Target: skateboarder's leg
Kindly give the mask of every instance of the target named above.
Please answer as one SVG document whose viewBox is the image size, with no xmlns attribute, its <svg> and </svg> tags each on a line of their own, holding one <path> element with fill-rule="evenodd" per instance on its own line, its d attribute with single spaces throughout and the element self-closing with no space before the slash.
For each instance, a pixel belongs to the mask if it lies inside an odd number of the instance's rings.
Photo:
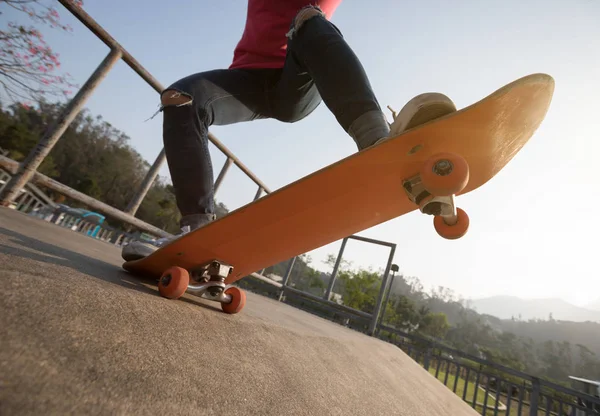
<svg viewBox="0 0 600 416">
<path fill-rule="evenodd" d="M 169 86 L 161 95 L 161 109 L 164 113 L 163 132 L 164 147 L 179 210 L 182 216 L 180 224 L 184 232 L 198 228 L 214 219 L 213 169 L 209 152 L 208 129 L 210 125 L 225 125 L 269 117 L 269 107 L 265 92 L 265 85 L 269 84 L 269 80 L 278 78 L 281 70 L 273 69 L 225 69 L 199 73 L 186 77 Z M 124 248 L 122 255 L 125 260 L 133 260 L 148 255 L 157 248 L 138 242 L 134 242 Z M 162 239 L 157 242 L 158 246 L 166 241 Z"/>
<path fill-rule="evenodd" d="M 274 100 L 280 100 L 280 105 L 273 105 L 274 116 L 283 121 L 295 121 L 313 110 L 320 96 L 343 128 L 354 140 L 360 151 L 391 135 L 396 135 L 406 129 L 438 117 L 455 110 L 453 103 L 446 97 L 439 94 L 423 94 L 410 101 L 396 117 L 390 134 L 390 126 L 382 112 L 371 86 L 367 75 L 358 58 L 344 39 L 338 28 L 326 19 L 317 7 L 309 6 L 302 9 L 293 21 L 288 34 L 288 54 L 280 82 L 273 91 Z"/>
<path fill-rule="evenodd" d="M 163 129 L 163 138 L 167 160 L 176 195 L 178 207 L 182 215 L 181 226 L 189 226 L 193 229 L 206 222 L 206 218 L 214 216 L 213 185 L 213 170 L 209 152 L 208 129 L 211 125 L 225 125 L 268 117 L 268 107 L 264 91 L 265 80 L 273 74 L 274 70 L 232 70 L 224 69 L 195 74 L 184 78 L 171 85 L 161 95 L 164 116 Z"/>
<path fill-rule="evenodd" d="M 367 74 L 358 58 L 346 42 L 338 28 L 324 17 L 319 8 L 312 6 L 308 6 L 300 10 L 291 25 L 288 35 L 288 53 L 278 92 L 285 97 L 295 92 L 299 78 L 310 79 L 326 105 L 334 115 L 343 129 L 354 139 L 359 149 L 364 149 L 389 134 L 389 125 L 372 90 Z M 284 119 L 290 115 L 281 114 Z M 273 111 L 277 111 L 276 105 Z"/>
</svg>

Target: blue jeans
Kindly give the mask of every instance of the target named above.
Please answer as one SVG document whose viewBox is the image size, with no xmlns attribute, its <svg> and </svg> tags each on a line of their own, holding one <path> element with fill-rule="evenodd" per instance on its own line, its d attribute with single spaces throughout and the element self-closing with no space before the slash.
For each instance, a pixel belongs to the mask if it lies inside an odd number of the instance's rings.
<svg viewBox="0 0 600 416">
<path fill-rule="evenodd" d="M 271 118 L 286 122 L 295 122 L 307 116 L 323 101 L 343 128 L 355 141 L 359 150 L 366 148 L 389 133 L 389 126 L 376 99 L 361 63 L 346 42 L 337 27 L 319 14 L 303 22 L 301 26 L 289 32 L 286 61 L 282 69 L 220 69 L 189 75 L 166 88 L 192 100 L 186 105 L 164 105 L 163 137 L 166 155 L 179 209 L 182 216 L 181 225 L 196 228 L 214 217 L 213 169 L 208 146 L 208 128 L 212 125 L 225 125 L 259 119 Z"/>
</svg>

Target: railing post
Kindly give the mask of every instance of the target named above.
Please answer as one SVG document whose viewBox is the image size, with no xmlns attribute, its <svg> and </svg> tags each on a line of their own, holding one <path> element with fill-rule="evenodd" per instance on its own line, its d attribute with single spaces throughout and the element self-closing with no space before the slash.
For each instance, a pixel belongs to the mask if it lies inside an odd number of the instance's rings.
<svg viewBox="0 0 600 416">
<path fill-rule="evenodd" d="M 376 330 L 378 321 L 382 306 L 383 300 L 384 295 L 386 290 L 389 274 L 393 260 L 395 252 L 396 245 L 391 246 L 390 253 L 382 281 L 376 305 L 368 330 L 368 335 L 374 335 Z"/>
<path fill-rule="evenodd" d="M 109 53 L 67 106 L 64 111 L 51 127 L 47 131 L 35 148 L 31 151 L 23 163 L 21 164 L 20 169 L 12 178 L 6 186 L 0 199 L 0 205 L 7 206 L 11 204 L 17 196 L 20 190 L 29 182 L 44 159 L 52 149 L 73 120 L 80 111 L 85 103 L 92 94 L 95 89 L 122 55 L 120 50 L 113 49 Z"/>
<path fill-rule="evenodd" d="M 532 377 L 532 389 L 530 399 L 530 413 L 529 411 L 530 416 L 537 416 L 538 414 L 539 399 L 540 391 L 540 380 L 536 377 Z"/>
<path fill-rule="evenodd" d="M 482 366 L 480 365 L 476 375 L 474 387 L 472 402 L 472 408 L 476 409 L 478 395 L 479 391 L 479 384 L 481 377 Z"/>
<path fill-rule="evenodd" d="M 383 302 L 383 310 L 381 314 L 379 324 L 383 323 L 385 315 L 385 313 L 388 303 L 389 299 L 393 286 L 395 275 L 395 271 L 393 268 L 396 265 L 392 265 L 392 278 L 391 276 L 389 287 L 386 291 L 385 295 L 385 299 Z"/>
<path fill-rule="evenodd" d="M 342 240 L 342 243 L 339 251 L 338 256 L 334 265 L 328 286 L 323 299 L 329 300 L 333 289 L 339 268 L 342 258 L 348 239 L 348 236 Z"/>
<path fill-rule="evenodd" d="M 165 152 L 164 147 L 157 157 L 155 161 L 144 178 L 138 189 L 129 203 L 125 211 L 127 213 L 134 216 L 146 195 L 150 189 L 159 172 L 160 169 L 165 160 Z"/>
<path fill-rule="evenodd" d="M 254 201 L 258 200 L 261 197 L 263 190 L 262 186 L 259 185 L 258 189 L 253 200 Z"/>
<path fill-rule="evenodd" d="M 282 301 L 284 293 L 284 290 L 288 283 L 293 268 L 297 257 L 293 257 L 290 261 L 287 268 L 286 273 L 282 282 L 282 286 L 280 292 L 278 300 Z"/>
<path fill-rule="evenodd" d="M 21 208 L 21 210 L 24 212 L 28 212 L 28 210 L 29 208 L 36 199 L 36 197 L 31 193 L 29 194 L 29 198 L 25 203 L 25 199 Z"/>
<path fill-rule="evenodd" d="M 431 355 L 432 355 L 431 351 L 432 351 L 431 347 L 428 347 L 426 351 L 427 352 L 424 352 L 423 362 L 423 366 L 425 370 L 429 371 Z"/>
<path fill-rule="evenodd" d="M 228 157 L 225 162 L 214 184 L 213 189 L 213 193 L 216 194 L 226 174 L 231 166 L 233 162 L 233 160 L 232 159 Z"/>
</svg>

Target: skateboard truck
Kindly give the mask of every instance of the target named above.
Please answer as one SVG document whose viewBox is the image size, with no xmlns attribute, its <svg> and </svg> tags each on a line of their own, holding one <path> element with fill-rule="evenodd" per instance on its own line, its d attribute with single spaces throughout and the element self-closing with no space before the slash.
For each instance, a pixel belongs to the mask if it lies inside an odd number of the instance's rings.
<svg viewBox="0 0 600 416">
<path fill-rule="evenodd" d="M 456 239 L 461 237 L 468 231 L 469 219 L 466 213 L 455 205 L 455 195 L 467 186 L 469 175 L 468 163 L 458 155 L 446 153 L 435 155 L 427 160 L 421 168 L 419 173 L 403 181 L 402 185 L 409 199 L 418 206 L 422 213 L 434 216 L 434 226 L 439 235 L 448 239 Z"/>
<path fill-rule="evenodd" d="M 159 281 L 159 291 L 162 296 L 172 299 L 176 299 L 182 296 L 186 292 L 194 293 L 208 300 L 220 302 L 224 312 L 229 313 L 237 313 L 244 307 L 246 298 L 245 292 L 236 287 L 227 285 L 224 280 L 233 272 L 233 267 L 217 260 L 214 260 L 209 263 L 200 266 L 189 271 L 181 267 L 175 266 L 171 267 L 164 271 Z M 198 283 L 190 283 L 190 273 L 193 277 L 193 280 Z"/>
<path fill-rule="evenodd" d="M 442 216 L 449 225 L 456 223 L 456 208 L 454 195 L 446 196 L 433 196 L 426 190 L 419 175 L 416 175 L 403 182 L 403 186 L 410 200 L 419 206 L 421 212 L 428 215 L 438 216 Z"/>
<path fill-rule="evenodd" d="M 197 284 L 188 284 L 187 292 L 198 294 L 207 299 L 224 303 L 231 303 L 231 296 L 224 293 L 227 286 L 224 282 L 225 278 L 233 271 L 233 267 L 232 267 L 215 260 L 210 263 L 199 268 L 203 272 L 202 275 L 207 274 L 208 276 L 208 280 Z M 192 272 L 192 276 L 194 276 L 194 272 Z"/>
</svg>

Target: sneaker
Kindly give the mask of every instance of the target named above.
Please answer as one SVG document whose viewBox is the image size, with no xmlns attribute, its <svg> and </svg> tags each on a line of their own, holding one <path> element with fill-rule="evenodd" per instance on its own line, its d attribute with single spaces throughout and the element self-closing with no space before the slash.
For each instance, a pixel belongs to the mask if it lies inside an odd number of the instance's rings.
<svg viewBox="0 0 600 416">
<path fill-rule="evenodd" d="M 138 260 L 148 256 L 161 247 L 179 238 L 193 230 L 197 229 L 216 219 L 216 215 L 208 214 L 206 216 L 202 215 L 195 219 L 194 223 L 197 224 L 194 228 L 188 225 L 182 227 L 180 233 L 175 235 L 158 239 L 151 243 L 137 240 L 124 245 L 122 251 L 122 258 L 126 261 Z"/>
<path fill-rule="evenodd" d="M 132 261 L 141 259 L 151 254 L 159 248 L 190 232 L 191 230 L 189 226 L 184 226 L 179 234 L 158 239 L 153 242 L 149 242 L 137 240 L 130 242 L 123 246 L 122 253 L 122 258 L 126 261 Z"/>
<path fill-rule="evenodd" d="M 456 107 L 450 98 L 440 93 L 425 93 L 417 96 L 410 100 L 402 109 L 398 114 L 388 106 L 393 116 L 393 122 L 390 126 L 390 131 L 389 135 L 378 140 L 373 144 L 377 144 L 389 138 L 395 137 L 406 131 L 456 111 Z"/>
</svg>

